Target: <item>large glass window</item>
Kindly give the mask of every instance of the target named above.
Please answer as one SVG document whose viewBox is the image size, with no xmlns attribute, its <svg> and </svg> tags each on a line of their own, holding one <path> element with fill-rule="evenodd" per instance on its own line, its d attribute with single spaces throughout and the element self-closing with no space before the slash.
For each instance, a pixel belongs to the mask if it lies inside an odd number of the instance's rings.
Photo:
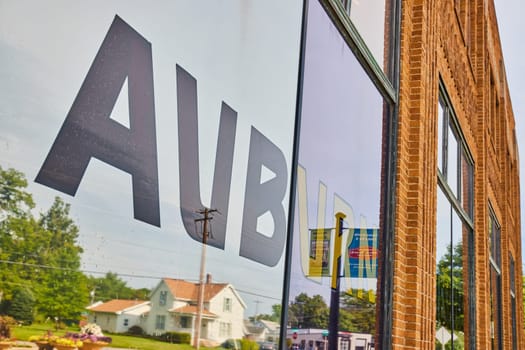
<svg viewBox="0 0 525 350">
<path fill-rule="evenodd" d="M 141 326 L 146 334 L 177 330 L 179 318 L 189 315 L 217 315 L 212 322 L 199 316 L 186 325 L 188 333 L 217 345 L 229 338 L 244 338 L 244 320 L 257 314 L 279 323 L 283 294 L 290 199 L 304 4 L 303 0 L 215 1 L 157 0 L 153 6 L 147 1 L 107 0 L 93 3 L 56 0 L 51 3 L 26 0 L 0 0 L 0 277 L 1 311 L 22 287 L 33 293 L 39 320 L 50 316 L 76 322 L 89 303 L 113 298 L 150 301 L 151 311 L 142 311 Z M 106 286 L 118 286 L 118 292 Z"/>
<path fill-rule="evenodd" d="M 489 257 L 490 280 L 490 295 L 491 317 L 491 350 L 503 350 L 503 346 L 502 315 L 502 292 L 501 261 L 500 236 L 501 230 L 494 213 L 491 210 L 489 217 L 489 225 L 488 229 L 489 245 L 490 259 Z"/>
<path fill-rule="evenodd" d="M 288 339 L 299 346 L 312 341 L 321 349 L 330 341 L 329 316 L 331 303 L 339 312 L 340 347 L 346 344 L 345 332 L 359 333 L 364 349 L 373 346 L 376 327 L 377 260 L 379 254 L 381 175 L 384 105 L 382 97 L 318 1 L 310 1 L 308 11 L 308 28 L 306 42 L 298 163 L 288 319 L 290 328 Z M 334 304 L 332 293 L 333 263 L 340 261 L 339 280 L 340 300 Z M 338 241 L 335 215 L 339 212 L 345 214 L 342 235 Z"/>
<path fill-rule="evenodd" d="M 474 295 L 473 287 L 474 281 L 474 246 L 472 217 L 473 165 L 467 149 L 461 138 L 452 109 L 445 94 L 441 92 L 438 107 L 438 177 L 436 251 L 436 336 L 437 348 L 463 349 L 467 348 L 473 349 L 475 345 L 474 336 L 475 326 L 471 315 Z"/>
</svg>

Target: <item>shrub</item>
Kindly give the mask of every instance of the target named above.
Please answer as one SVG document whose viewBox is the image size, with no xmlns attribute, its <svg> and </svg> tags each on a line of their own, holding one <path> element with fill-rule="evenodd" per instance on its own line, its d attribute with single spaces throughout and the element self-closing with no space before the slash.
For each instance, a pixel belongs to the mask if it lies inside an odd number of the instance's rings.
<svg viewBox="0 0 525 350">
<path fill-rule="evenodd" d="M 191 336 L 189 333 L 179 332 L 166 332 L 161 336 L 162 340 L 167 342 L 179 344 L 190 344 L 191 340 Z"/>
<path fill-rule="evenodd" d="M 141 336 L 145 334 L 143 329 L 139 326 L 137 325 L 133 325 L 135 326 L 130 327 L 127 332 L 128 334 Z"/>
<path fill-rule="evenodd" d="M 259 350 L 259 346 L 256 341 L 245 339 L 241 339 L 241 350 Z"/>
</svg>

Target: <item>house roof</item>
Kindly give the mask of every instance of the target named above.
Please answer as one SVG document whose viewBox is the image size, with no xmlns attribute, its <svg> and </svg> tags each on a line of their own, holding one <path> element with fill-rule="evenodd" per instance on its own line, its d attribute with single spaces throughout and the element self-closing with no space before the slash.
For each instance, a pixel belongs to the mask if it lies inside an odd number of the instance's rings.
<svg viewBox="0 0 525 350">
<path fill-rule="evenodd" d="M 268 330 L 274 331 L 279 329 L 280 328 L 280 324 L 279 323 L 267 320 L 261 320 L 263 319 L 259 320 L 258 321 L 258 322 L 265 326 Z"/>
<path fill-rule="evenodd" d="M 259 335 L 263 334 L 265 329 L 252 323 L 252 322 L 248 320 L 244 320 L 244 324 L 245 332 L 246 334 Z"/>
<path fill-rule="evenodd" d="M 169 312 L 176 313 L 185 314 L 196 315 L 197 313 L 197 306 L 191 305 L 187 305 L 182 307 L 170 309 Z M 211 312 L 206 309 L 202 309 L 202 316 L 205 317 L 209 317 L 213 318 L 218 317 L 217 315 Z"/>
<path fill-rule="evenodd" d="M 184 280 L 164 278 L 163 280 L 168 287 L 172 295 L 178 299 L 193 301 L 198 299 L 199 288 L 200 284 L 196 283 L 188 282 Z M 204 301 L 207 302 L 214 298 L 218 294 L 225 288 L 229 285 L 225 283 L 205 283 L 204 296 Z"/>
<path fill-rule="evenodd" d="M 95 312 L 116 313 L 120 313 L 132 308 L 149 304 L 149 301 L 137 300 L 133 300 L 116 299 L 103 303 L 99 304 L 95 304 L 86 308 L 89 310 Z"/>
</svg>

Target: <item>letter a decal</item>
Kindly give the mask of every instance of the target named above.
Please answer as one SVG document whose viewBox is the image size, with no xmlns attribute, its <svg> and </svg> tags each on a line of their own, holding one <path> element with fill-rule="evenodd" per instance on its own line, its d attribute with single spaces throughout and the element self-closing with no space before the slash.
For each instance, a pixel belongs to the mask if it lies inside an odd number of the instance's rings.
<svg viewBox="0 0 525 350">
<path fill-rule="evenodd" d="M 91 158 L 93 157 L 130 174 L 132 178 L 134 217 L 139 220 L 160 227 L 159 194 L 154 102 L 153 78 L 151 44 L 120 18 L 116 16 L 93 62 L 52 147 L 35 181 L 70 195 L 75 195 Z M 110 118 L 110 116 L 126 78 L 128 79 L 128 91 L 130 128 L 128 128 Z"/>
</svg>

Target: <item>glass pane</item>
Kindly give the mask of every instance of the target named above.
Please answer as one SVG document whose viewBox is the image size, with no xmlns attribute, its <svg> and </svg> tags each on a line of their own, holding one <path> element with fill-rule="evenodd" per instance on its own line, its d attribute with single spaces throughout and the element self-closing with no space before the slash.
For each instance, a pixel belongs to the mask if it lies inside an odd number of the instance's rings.
<svg viewBox="0 0 525 350">
<path fill-rule="evenodd" d="M 515 262 L 512 256 L 509 257 L 510 265 L 509 269 L 510 273 L 510 289 L 511 293 L 515 293 L 516 291 L 515 269 Z"/>
<path fill-rule="evenodd" d="M 472 218 L 473 206 L 473 166 L 469 159 L 463 150 L 461 161 L 462 168 L 461 175 L 461 199 L 463 208 L 468 215 Z"/>
<path fill-rule="evenodd" d="M 445 107 L 444 107 L 442 99 L 440 97 L 438 105 L 438 127 L 437 131 L 438 137 L 438 147 L 437 151 L 438 157 L 438 168 L 443 174 L 443 126 L 445 118 Z"/>
<path fill-rule="evenodd" d="M 453 131 L 451 126 L 449 126 L 448 131 L 448 137 L 447 150 L 448 154 L 447 161 L 447 182 L 450 188 L 456 197 L 459 198 L 458 185 L 459 185 L 458 176 L 458 142 L 455 134 Z"/>
<path fill-rule="evenodd" d="M 350 14 L 350 18 L 354 24 L 378 63 L 381 67 L 384 62 L 385 36 L 385 12 L 387 0 L 369 0 L 365 1 L 357 0 L 347 0 L 347 10 Z"/>
<path fill-rule="evenodd" d="M 467 247 L 464 247 L 464 238 L 468 237 L 468 229 L 462 222 L 441 189 L 438 189 L 437 207 L 436 266 L 436 334 L 437 345 L 455 349 L 465 349 L 465 321 L 467 301 L 466 297 L 468 276 L 468 267 L 466 251 Z"/>
<path fill-rule="evenodd" d="M 331 274 L 334 258 L 342 254 L 340 289 L 341 293 L 339 308 L 339 331 L 359 333 L 366 345 L 371 344 L 375 331 L 377 267 L 380 203 L 383 100 L 340 35 L 323 9 L 317 1 L 309 1 L 308 24 L 305 58 L 303 104 L 301 113 L 299 161 L 297 184 L 297 195 L 289 302 L 289 341 L 300 347 L 303 340 L 306 347 L 311 339 L 318 346 L 324 346 L 328 329 L 329 306 L 331 299 Z M 339 211 L 346 215 L 340 251 L 335 251 L 335 215 Z M 341 335 L 341 345 L 348 339 Z M 329 268 L 324 270 L 327 260 Z"/>
<path fill-rule="evenodd" d="M 491 257 L 498 270 L 501 266 L 501 262 L 500 241 L 500 228 L 497 223 L 494 217 L 490 214 L 489 225 L 489 246 Z"/>
<path fill-rule="evenodd" d="M 503 350 L 502 344 L 501 313 L 501 277 L 498 271 L 491 264 L 490 269 L 490 275 L 491 287 L 490 291 L 491 313 L 491 350 Z"/>
<path fill-rule="evenodd" d="M 451 229 L 452 225 L 451 218 L 451 205 L 439 187 L 437 199 L 437 219 L 436 242 L 436 300 L 436 320 L 437 340 L 444 345 L 450 340 L 450 335 L 452 328 L 451 317 L 452 313 L 450 301 L 452 292 L 450 287 L 451 275 L 451 252 L 452 248 L 451 241 Z"/>
<path fill-rule="evenodd" d="M 229 338 L 244 338 L 244 320 L 261 314 L 279 323 L 282 299 L 295 122 L 303 6 L 301 1 L 207 1 L 161 0 L 154 2 L 117 0 L 88 3 L 59 0 L 50 3 L 22 0 L 0 2 L 0 260 L 7 255 L 14 265 L 0 264 L 3 300 L 12 300 L 16 287 L 22 284 L 34 293 L 39 313 L 77 324 L 88 303 L 117 298 L 136 304 L 135 299 L 152 303 L 137 310 L 145 333 L 155 334 L 155 328 L 190 334 L 217 345 Z M 89 321 L 105 322 L 106 316 L 95 310 L 89 315 Z M 121 288 L 115 293 L 105 292 L 106 282 Z M 280 326 L 273 325 L 269 335 L 276 341 Z M 201 291 L 205 292 L 207 302 L 199 303 Z M 198 328 L 197 315 L 204 315 Z M 223 313 L 223 297 L 228 301 Z M 129 319 L 129 327 L 137 325 Z"/>
<path fill-rule="evenodd" d="M 468 269 L 466 256 L 463 243 L 464 226 L 458 214 L 453 209 L 452 214 L 452 275 L 452 298 L 451 303 L 453 307 L 452 327 L 453 331 L 453 349 L 464 349 L 465 339 L 464 329 L 465 323 L 465 308 L 466 302 L 465 298 L 467 290 L 464 282 L 468 280 Z"/>
</svg>

